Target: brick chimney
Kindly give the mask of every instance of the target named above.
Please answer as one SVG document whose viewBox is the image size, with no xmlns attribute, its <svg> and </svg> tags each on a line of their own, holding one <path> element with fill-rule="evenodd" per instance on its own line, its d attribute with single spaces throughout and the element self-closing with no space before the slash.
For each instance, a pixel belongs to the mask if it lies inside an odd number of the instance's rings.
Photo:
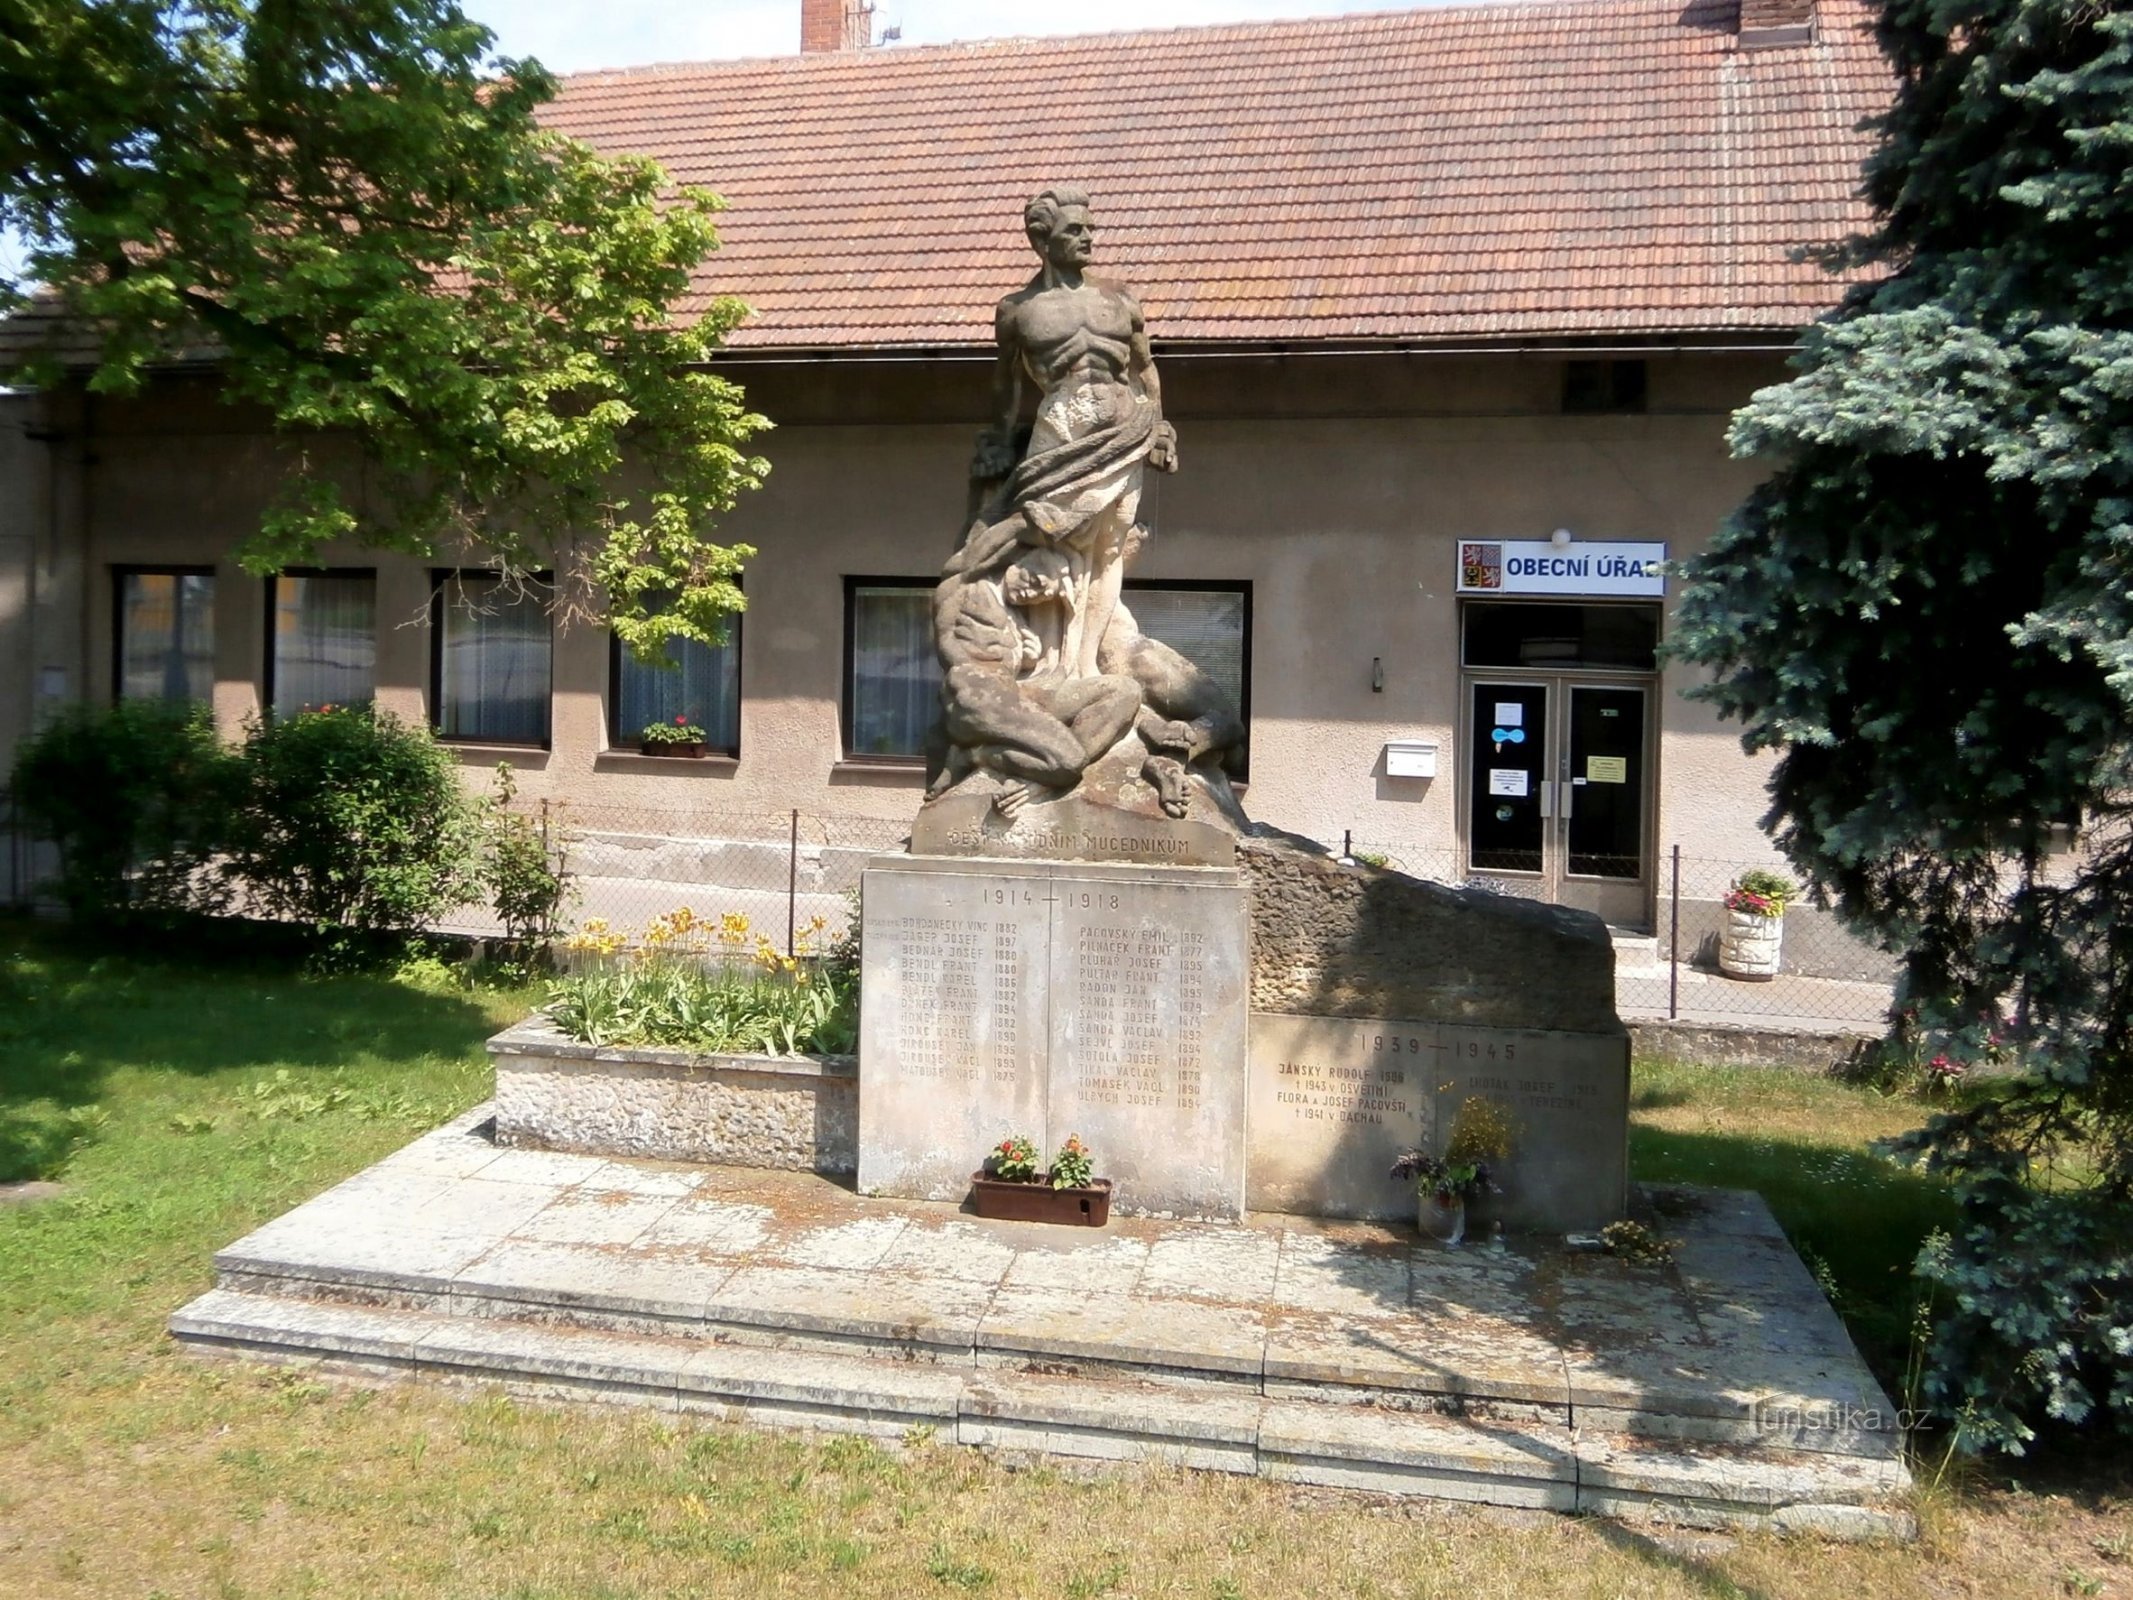
<svg viewBox="0 0 2133 1600">
<path fill-rule="evenodd" d="M 801 53 L 812 53 L 864 49 L 872 43 L 871 31 L 874 6 L 867 0 L 802 0 Z"/>
<path fill-rule="evenodd" d="M 1813 38 L 1814 0 L 1740 0 L 1738 43 L 1743 50 L 1805 44 Z"/>
</svg>

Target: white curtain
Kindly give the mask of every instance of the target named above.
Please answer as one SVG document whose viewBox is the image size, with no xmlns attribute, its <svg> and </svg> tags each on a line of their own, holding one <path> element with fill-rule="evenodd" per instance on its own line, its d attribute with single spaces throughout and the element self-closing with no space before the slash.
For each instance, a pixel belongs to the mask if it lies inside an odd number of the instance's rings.
<svg viewBox="0 0 2133 1600">
<path fill-rule="evenodd" d="M 318 707 L 366 704 L 375 699 L 376 583 L 371 574 L 281 575 L 273 581 L 273 712 L 282 717 Z"/>
<path fill-rule="evenodd" d="M 444 737 L 528 744 L 546 744 L 550 730 L 550 621 L 541 592 L 523 585 L 508 585 L 494 577 L 465 576 L 447 580 L 442 595 L 439 731 Z"/>
<path fill-rule="evenodd" d="M 939 687 L 942 677 L 933 637 L 930 588 L 859 586 L 853 592 L 850 755 L 921 755 L 928 733 L 940 714 Z"/>
<path fill-rule="evenodd" d="M 618 649 L 614 737 L 619 744 L 631 741 L 650 723 L 672 724 L 678 716 L 700 730 L 710 749 L 736 753 L 739 741 L 739 618 L 730 621 L 728 643 L 714 648 L 692 640 L 668 640 L 667 651 L 672 666 L 647 666 L 624 648 Z"/>
</svg>

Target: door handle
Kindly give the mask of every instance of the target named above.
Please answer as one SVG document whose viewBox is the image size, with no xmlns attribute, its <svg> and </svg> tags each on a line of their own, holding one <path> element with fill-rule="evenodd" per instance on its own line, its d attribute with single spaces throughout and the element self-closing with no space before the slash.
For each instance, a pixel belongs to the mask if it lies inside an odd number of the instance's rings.
<svg viewBox="0 0 2133 1600">
<path fill-rule="evenodd" d="M 1554 815 L 1553 794 L 1554 785 L 1551 781 L 1544 778 L 1537 781 L 1540 818 L 1547 819 Z"/>
<path fill-rule="evenodd" d="M 1566 822 L 1572 817 L 1574 806 L 1574 784 L 1569 780 L 1561 780 L 1561 793 L 1560 816 Z"/>
</svg>

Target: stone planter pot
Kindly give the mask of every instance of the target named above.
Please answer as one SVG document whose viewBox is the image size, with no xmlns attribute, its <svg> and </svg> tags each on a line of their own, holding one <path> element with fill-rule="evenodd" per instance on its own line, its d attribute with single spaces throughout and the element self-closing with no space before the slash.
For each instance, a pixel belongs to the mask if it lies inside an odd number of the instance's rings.
<svg viewBox="0 0 2133 1600">
<path fill-rule="evenodd" d="M 1781 962 L 1783 919 L 1743 910 L 1728 910 L 1719 945 L 1719 970 L 1725 975 L 1743 981 L 1770 981 L 1778 975 Z"/>
<path fill-rule="evenodd" d="M 1097 1179 L 1088 1187 L 1053 1189 L 1048 1181 L 1016 1182 L 988 1177 L 981 1172 L 972 1175 L 974 1209 L 980 1218 L 1101 1227 L 1107 1225 L 1112 1186 L 1109 1179 Z"/>
<path fill-rule="evenodd" d="M 1446 1200 L 1436 1195 L 1417 1193 L 1417 1226 L 1424 1237 L 1436 1240 L 1449 1248 L 1459 1248 L 1463 1242 L 1467 1214 L 1465 1200 L 1457 1197 Z"/>
<path fill-rule="evenodd" d="M 705 741 L 696 741 L 681 743 L 640 741 L 639 753 L 646 756 L 666 758 L 691 759 L 702 759 L 708 755 L 709 747 Z"/>
</svg>

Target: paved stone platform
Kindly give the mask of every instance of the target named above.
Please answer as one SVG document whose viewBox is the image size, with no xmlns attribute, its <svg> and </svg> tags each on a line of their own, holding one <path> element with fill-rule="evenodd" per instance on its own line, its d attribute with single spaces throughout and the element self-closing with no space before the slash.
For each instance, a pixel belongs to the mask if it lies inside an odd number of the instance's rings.
<svg viewBox="0 0 2133 1600">
<path fill-rule="evenodd" d="M 175 1313 L 172 1332 L 193 1351 L 313 1365 L 330 1372 L 500 1386 L 531 1397 L 625 1401 L 763 1425 L 829 1428 L 897 1438 L 916 1426 L 976 1447 L 1108 1460 L 1157 1460 L 1312 1484 L 1695 1523 L 1793 1527 L 1858 1538 L 1908 1531 L 1895 1413 L 1760 1198 L 1743 1192 L 1647 1189 L 1651 1220 L 1680 1245 L 1671 1267 L 1638 1266 L 1535 1239 L 1449 1253 L 1401 1228 L 1259 1215 L 1237 1226 L 1121 1220 L 1100 1231 L 981 1221 L 946 1203 L 867 1199 L 813 1174 L 684 1166 L 497 1147 L 483 1106 L 219 1252 L 216 1288 Z"/>
</svg>

